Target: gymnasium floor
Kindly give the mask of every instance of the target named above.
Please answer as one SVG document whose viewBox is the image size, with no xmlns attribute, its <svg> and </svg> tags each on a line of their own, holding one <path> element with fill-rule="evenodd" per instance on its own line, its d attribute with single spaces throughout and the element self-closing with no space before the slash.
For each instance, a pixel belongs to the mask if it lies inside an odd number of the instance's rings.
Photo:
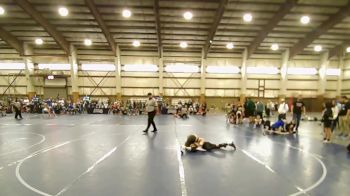
<svg viewBox="0 0 350 196">
<path fill-rule="evenodd" d="M 320 140 L 321 127 L 316 122 L 303 122 L 299 136 L 264 136 L 262 132 L 245 126 L 241 127 L 226 124 L 223 115 L 196 116 L 186 120 L 175 119 L 171 116 L 156 116 L 156 122 L 160 131 L 156 134 L 143 135 L 142 131 L 146 120 L 146 116 L 128 117 L 108 115 L 91 115 L 61 116 L 51 119 L 41 115 L 25 115 L 23 120 L 16 121 L 12 115 L 0 119 L 0 196 L 60 195 L 83 196 L 111 195 L 125 196 L 242 196 L 267 195 L 271 196 L 296 195 L 323 195 L 346 196 L 350 195 L 350 157 L 344 146 L 336 144 L 323 144 Z M 187 134 L 196 133 L 212 142 L 229 142 L 234 140 L 239 149 L 235 151 L 230 148 L 219 151 L 202 153 L 185 153 L 182 157 L 178 147 L 178 141 L 184 144 Z"/>
</svg>

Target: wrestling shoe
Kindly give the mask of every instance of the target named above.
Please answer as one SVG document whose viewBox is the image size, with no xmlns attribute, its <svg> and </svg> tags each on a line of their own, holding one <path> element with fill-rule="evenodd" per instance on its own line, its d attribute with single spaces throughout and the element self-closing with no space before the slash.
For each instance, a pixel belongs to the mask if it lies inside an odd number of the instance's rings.
<svg viewBox="0 0 350 196">
<path fill-rule="evenodd" d="M 234 142 L 230 143 L 229 146 L 232 146 L 235 150 L 236 148 L 236 144 L 235 146 Z"/>
</svg>

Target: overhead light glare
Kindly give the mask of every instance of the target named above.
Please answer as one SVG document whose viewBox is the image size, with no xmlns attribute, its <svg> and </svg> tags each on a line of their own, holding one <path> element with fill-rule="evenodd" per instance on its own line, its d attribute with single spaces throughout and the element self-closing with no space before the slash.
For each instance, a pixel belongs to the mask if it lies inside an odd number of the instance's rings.
<svg viewBox="0 0 350 196">
<path fill-rule="evenodd" d="M 41 38 L 37 38 L 36 40 L 35 38 L 35 44 L 38 45 L 42 45 L 43 44 L 43 40 Z"/>
<path fill-rule="evenodd" d="M 67 8 L 65 7 L 60 7 L 58 10 L 58 11 L 60 15 L 66 17 L 64 16 L 68 16 L 69 12 Z"/>
<path fill-rule="evenodd" d="M 308 16 L 303 16 L 300 18 L 300 22 L 305 25 L 308 24 L 309 24 L 310 20 L 310 17 Z"/>
<path fill-rule="evenodd" d="M 232 43 L 227 43 L 226 46 L 227 49 L 233 49 L 234 48 L 234 44 Z"/>
<path fill-rule="evenodd" d="M 277 44 L 272 44 L 271 46 L 271 50 L 275 51 L 279 50 L 279 45 Z"/>
<path fill-rule="evenodd" d="M 319 52 L 322 51 L 322 46 L 320 45 L 316 45 L 315 47 L 314 45 L 314 50 L 315 52 Z"/>
<path fill-rule="evenodd" d="M 294 67 L 290 67 L 287 69 L 287 73 L 290 75 L 316 75 L 318 72 L 316 68 L 300 68 Z"/>
<path fill-rule="evenodd" d="M 92 44 L 92 40 L 90 39 L 86 39 L 85 38 L 84 43 L 86 46 L 91 46 Z"/>
<path fill-rule="evenodd" d="M 84 71 L 115 71 L 115 65 L 113 64 L 82 64 L 81 69 Z"/>
<path fill-rule="evenodd" d="M 337 68 L 330 68 L 326 69 L 326 75 L 331 76 L 340 76 L 341 72 L 341 69 Z"/>
<path fill-rule="evenodd" d="M 188 46 L 187 42 L 181 42 L 180 45 L 181 48 L 187 48 Z"/>
<path fill-rule="evenodd" d="M 23 63 L 0 63 L 0 70 L 21 70 L 25 69 L 25 64 Z"/>
<path fill-rule="evenodd" d="M 124 9 L 122 13 L 122 16 L 125 18 L 130 18 L 132 14 L 132 12 L 130 10 L 126 9 Z"/>
<path fill-rule="evenodd" d="M 274 75 L 279 73 L 280 72 L 278 68 L 276 67 L 247 67 L 247 71 L 245 71 L 249 74 L 265 74 Z"/>
<path fill-rule="evenodd" d="M 133 46 L 135 47 L 139 47 L 141 45 L 140 42 L 141 41 L 135 40 L 133 42 Z"/>
<path fill-rule="evenodd" d="M 126 64 L 123 66 L 123 70 L 127 72 L 156 72 L 158 71 L 158 67 L 157 65 L 149 64 Z"/>
<path fill-rule="evenodd" d="M 247 13 L 243 15 L 243 20 L 246 22 L 251 22 L 253 18 L 252 14 L 251 13 Z"/>
<path fill-rule="evenodd" d="M 346 50 L 347 53 L 350 53 L 350 47 L 347 47 Z"/>
<path fill-rule="evenodd" d="M 198 73 L 199 71 L 199 66 L 195 65 L 192 65 L 180 63 L 176 63 L 174 64 L 170 64 L 166 66 L 164 70 L 167 72 L 172 73 Z"/>
<path fill-rule="evenodd" d="M 193 18 L 193 14 L 190 12 L 188 11 L 184 13 L 183 16 L 186 20 L 191 20 Z"/>
<path fill-rule="evenodd" d="M 4 15 L 5 14 L 5 10 L 1 5 L 0 7 L 0 15 Z"/>
<path fill-rule="evenodd" d="M 207 73 L 222 74 L 236 74 L 240 73 L 240 68 L 237 66 L 207 66 L 206 71 Z"/>
</svg>

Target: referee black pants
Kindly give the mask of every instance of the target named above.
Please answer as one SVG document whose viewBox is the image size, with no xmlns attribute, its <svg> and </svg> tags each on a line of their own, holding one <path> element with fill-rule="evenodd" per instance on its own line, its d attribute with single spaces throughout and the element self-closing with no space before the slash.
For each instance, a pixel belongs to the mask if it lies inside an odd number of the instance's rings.
<svg viewBox="0 0 350 196">
<path fill-rule="evenodd" d="M 157 130 L 156 126 L 154 122 L 154 118 L 156 114 L 156 111 L 151 111 L 153 112 L 148 112 L 148 124 L 146 129 L 147 131 L 150 127 L 152 123 L 152 125 L 154 130 Z"/>
</svg>

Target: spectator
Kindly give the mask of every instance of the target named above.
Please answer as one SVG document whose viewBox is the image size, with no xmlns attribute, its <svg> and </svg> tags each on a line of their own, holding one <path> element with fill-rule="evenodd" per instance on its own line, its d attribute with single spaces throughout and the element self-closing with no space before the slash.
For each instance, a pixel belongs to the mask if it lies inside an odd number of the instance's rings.
<svg viewBox="0 0 350 196">
<path fill-rule="evenodd" d="M 281 99 L 281 102 L 278 108 L 278 112 L 279 116 L 283 119 L 286 119 L 286 115 L 289 110 L 289 108 L 288 104 L 285 103 L 285 99 Z"/>
</svg>

